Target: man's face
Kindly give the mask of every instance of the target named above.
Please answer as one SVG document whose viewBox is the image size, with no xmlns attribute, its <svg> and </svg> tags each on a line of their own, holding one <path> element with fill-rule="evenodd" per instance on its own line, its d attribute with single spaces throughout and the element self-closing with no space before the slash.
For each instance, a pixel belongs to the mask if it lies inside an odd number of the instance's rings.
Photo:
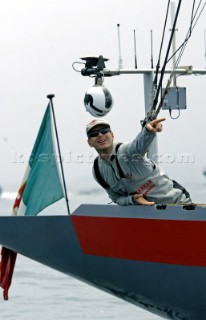
<svg viewBox="0 0 206 320">
<path fill-rule="evenodd" d="M 89 143 L 90 147 L 94 147 L 94 148 L 98 151 L 96 152 L 105 150 L 110 149 L 112 150 L 113 146 L 113 142 L 114 136 L 112 132 L 110 131 L 106 133 L 104 133 L 98 132 L 98 135 L 95 137 L 90 137 L 88 140 L 88 145 Z M 107 128 L 103 125 L 97 125 L 89 132 L 91 132 L 102 129 L 103 128 Z"/>
</svg>

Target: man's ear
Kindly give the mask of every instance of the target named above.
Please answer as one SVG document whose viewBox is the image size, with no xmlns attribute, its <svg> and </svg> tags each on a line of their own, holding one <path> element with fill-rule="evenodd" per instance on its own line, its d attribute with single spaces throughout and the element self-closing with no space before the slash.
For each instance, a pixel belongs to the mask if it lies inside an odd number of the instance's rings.
<svg viewBox="0 0 206 320">
<path fill-rule="evenodd" d="M 89 139 L 87 141 L 90 147 L 92 147 L 92 146 Z"/>
</svg>

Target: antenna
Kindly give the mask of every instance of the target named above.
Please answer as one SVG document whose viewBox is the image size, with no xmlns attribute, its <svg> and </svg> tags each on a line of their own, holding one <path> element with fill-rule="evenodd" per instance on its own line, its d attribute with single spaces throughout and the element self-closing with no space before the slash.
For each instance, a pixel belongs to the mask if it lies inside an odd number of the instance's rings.
<svg viewBox="0 0 206 320">
<path fill-rule="evenodd" d="M 119 69 L 123 69 L 123 60 L 121 56 L 121 51 L 120 36 L 120 24 L 117 24 L 118 32 L 118 38 L 119 52 Z"/>
<path fill-rule="evenodd" d="M 205 61 L 206 59 L 206 29 L 204 29 L 204 42 L 205 48 L 205 52 L 204 57 L 205 55 Z M 205 68 L 206 70 L 206 65 Z"/>
<path fill-rule="evenodd" d="M 151 67 L 153 70 L 153 32 L 154 31 L 150 30 L 151 40 Z"/>
<path fill-rule="evenodd" d="M 137 56 L 136 41 L 136 34 L 134 29 L 134 51 L 135 65 L 135 69 L 137 69 Z"/>
</svg>

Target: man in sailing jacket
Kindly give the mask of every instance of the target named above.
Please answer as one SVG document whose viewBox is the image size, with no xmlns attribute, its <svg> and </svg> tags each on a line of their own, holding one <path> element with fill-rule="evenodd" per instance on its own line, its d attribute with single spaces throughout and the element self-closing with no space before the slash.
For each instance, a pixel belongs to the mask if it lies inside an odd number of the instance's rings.
<svg viewBox="0 0 206 320">
<path fill-rule="evenodd" d="M 86 130 L 89 146 L 95 148 L 99 156 L 94 160 L 93 174 L 96 181 L 105 189 L 112 201 L 120 205 L 127 205 L 138 204 L 147 205 L 176 203 L 174 204 L 191 203 L 190 194 L 180 185 L 175 181 L 170 179 L 164 171 L 155 163 L 145 156 L 157 132 L 162 132 L 162 121 L 166 120 L 163 118 L 154 120 L 147 124 L 133 141 L 129 143 L 122 143 L 120 144 L 114 143 L 114 136 L 109 124 L 104 119 L 94 119 L 87 125 Z"/>
</svg>

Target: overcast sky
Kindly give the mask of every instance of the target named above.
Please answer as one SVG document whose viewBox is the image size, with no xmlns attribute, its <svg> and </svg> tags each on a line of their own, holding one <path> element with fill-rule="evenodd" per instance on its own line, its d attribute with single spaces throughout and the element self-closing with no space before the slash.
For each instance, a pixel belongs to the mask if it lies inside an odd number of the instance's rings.
<svg viewBox="0 0 206 320">
<path fill-rule="evenodd" d="M 85 181 L 93 183 L 88 153 L 96 154 L 87 144 L 84 125 L 92 118 L 85 110 L 83 103 L 84 95 L 87 89 L 94 84 L 93 79 L 83 77 L 72 69 L 72 63 L 83 56 L 101 54 L 110 59 L 107 64 L 107 68 L 118 68 L 118 47 L 117 22 L 120 26 L 122 55 L 124 68 L 134 68 L 134 53 L 133 30 L 136 29 L 138 68 L 150 68 L 150 30 L 153 30 L 154 64 L 156 66 L 166 11 L 167 0 L 129 0 L 125 1 L 111 0 L 0 0 L 0 117 L 1 178 L 0 183 L 4 189 L 16 191 L 24 173 L 28 156 L 31 151 L 41 120 L 48 102 L 46 95 L 53 92 L 56 96 L 54 102 L 66 177 L 68 187 L 85 186 Z M 160 115 L 167 118 L 163 131 L 159 136 L 159 153 L 163 155 L 161 164 L 173 178 L 185 183 L 192 181 L 203 181 L 202 169 L 206 166 L 205 157 L 206 77 L 195 75 L 178 78 L 177 85 L 187 88 L 187 110 L 183 111 L 177 120 L 171 120 L 168 113 L 162 111 Z M 122 75 L 105 79 L 104 85 L 110 89 L 114 98 L 114 106 L 107 118 L 111 123 L 117 141 L 130 141 L 140 131 L 140 120 L 144 118 L 143 75 Z M 204 11 L 194 30 L 179 65 L 191 65 L 195 68 L 206 68 L 204 34 L 206 11 Z M 188 30 L 193 0 L 183 0 L 177 26 L 177 46 L 182 43 Z M 162 56 L 163 61 L 171 25 L 171 21 L 169 16 Z M 181 154 L 190 155 L 189 163 L 181 162 Z M 83 163 L 78 163 L 78 155 L 83 155 Z M 169 77 L 165 76 L 164 85 Z"/>
</svg>

